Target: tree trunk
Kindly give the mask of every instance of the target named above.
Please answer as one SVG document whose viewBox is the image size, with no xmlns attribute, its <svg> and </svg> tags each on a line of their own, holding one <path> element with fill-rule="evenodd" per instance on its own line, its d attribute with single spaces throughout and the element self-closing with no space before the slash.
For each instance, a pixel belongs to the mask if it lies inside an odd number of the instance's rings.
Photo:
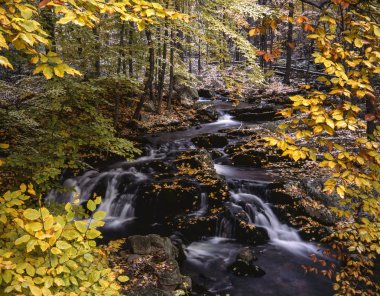
<svg viewBox="0 0 380 296">
<path fill-rule="evenodd" d="M 133 36 L 134 29 L 132 23 L 129 27 L 129 43 L 128 41 L 129 47 L 129 53 L 128 64 L 129 76 L 132 77 L 134 76 L 133 57 L 133 49 L 132 51 L 134 39 L 133 38 L 134 34 Z"/>
<path fill-rule="evenodd" d="M 374 132 L 376 127 L 375 122 L 375 120 L 368 120 L 367 123 L 366 133 L 368 138 L 370 139 L 373 138 Z M 371 98 L 367 96 L 366 99 L 366 113 L 369 114 L 375 114 L 376 110 L 375 106 Z"/>
<path fill-rule="evenodd" d="M 93 33 L 95 37 L 95 50 L 96 54 L 95 56 L 94 71 L 95 69 L 94 76 L 96 77 L 100 77 L 101 71 L 100 66 L 101 68 L 100 57 L 101 56 L 100 51 L 99 29 L 100 28 L 97 27 L 93 28 Z"/>
<path fill-rule="evenodd" d="M 125 21 L 122 21 L 120 32 L 119 47 L 119 53 L 117 69 L 117 74 L 120 74 L 123 66 L 123 74 L 126 74 L 124 73 L 125 57 L 125 51 L 124 53 L 125 47 L 124 39 L 125 31 Z"/>
<path fill-rule="evenodd" d="M 168 28 L 167 24 L 166 23 L 165 30 L 162 52 L 162 64 L 160 70 L 159 80 L 158 87 L 158 102 L 157 111 L 159 115 L 161 112 L 164 84 L 165 75 L 167 64 L 167 39 L 169 35 Z"/>
<path fill-rule="evenodd" d="M 146 34 L 147 42 L 149 49 L 149 67 L 146 71 L 146 76 L 147 80 L 145 86 L 145 91 L 140 100 L 135 110 L 133 118 L 137 120 L 139 119 L 142 108 L 144 104 L 145 100 L 146 97 L 149 96 L 149 99 L 154 102 L 154 89 L 153 85 L 154 79 L 155 57 L 153 44 L 152 39 L 152 35 L 151 31 L 147 29 L 145 32 Z"/>
<path fill-rule="evenodd" d="M 292 51 L 293 43 L 292 45 L 293 39 L 293 23 L 289 21 L 288 24 L 287 42 L 286 47 L 286 67 L 285 74 L 283 82 L 286 84 L 290 85 L 291 66 L 292 60 Z M 294 14 L 294 4 L 292 0 L 289 3 L 289 18 L 293 18 Z"/>
<path fill-rule="evenodd" d="M 174 86 L 174 45 L 175 47 L 174 40 L 174 31 L 172 28 L 171 32 L 170 53 L 170 59 L 169 64 L 170 62 L 169 85 L 169 89 L 167 105 L 168 110 L 171 111 L 172 109 L 172 102 Z"/>
</svg>

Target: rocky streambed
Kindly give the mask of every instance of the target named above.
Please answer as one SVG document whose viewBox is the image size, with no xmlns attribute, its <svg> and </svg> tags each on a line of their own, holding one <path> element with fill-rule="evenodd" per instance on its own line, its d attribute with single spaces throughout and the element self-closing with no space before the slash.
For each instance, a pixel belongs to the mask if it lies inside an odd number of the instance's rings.
<svg viewBox="0 0 380 296">
<path fill-rule="evenodd" d="M 280 107 L 272 104 L 260 105 L 243 104 L 235 109 L 228 101 L 209 101 L 203 99 L 196 103 L 200 114 L 215 121 L 183 130 L 141 138 L 146 155 L 132 161 L 117 162 L 66 180 L 63 185 L 76 188 L 69 198 L 78 193 L 82 203 L 91 198 L 94 192 L 104 197 L 98 209 L 107 212 L 107 223 L 103 230 L 104 236 L 107 240 L 126 238 L 114 254 L 116 264 L 124 268 L 131 281 L 125 288 L 125 295 L 187 295 L 332 295 L 331 282 L 328 278 L 313 274 L 306 274 L 301 266 L 312 264 L 310 254 L 327 261 L 316 241 L 328 230 L 334 219 L 328 211 L 318 188 L 321 184 L 318 180 L 310 181 L 310 172 L 306 172 L 304 180 L 300 182 L 301 177 L 310 164 L 304 163 L 296 165 L 282 158 L 279 151 L 265 147 L 262 138 L 263 134 L 271 132 L 281 118 L 276 115 L 276 110 Z M 52 193 L 49 198 L 57 200 L 68 197 Z"/>
</svg>

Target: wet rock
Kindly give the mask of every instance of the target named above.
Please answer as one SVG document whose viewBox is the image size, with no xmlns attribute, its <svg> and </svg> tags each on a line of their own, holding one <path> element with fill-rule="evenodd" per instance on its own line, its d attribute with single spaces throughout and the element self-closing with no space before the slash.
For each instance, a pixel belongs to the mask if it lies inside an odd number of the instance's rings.
<svg viewBox="0 0 380 296">
<path fill-rule="evenodd" d="M 125 274 L 132 278 L 132 289 L 125 292 L 128 295 L 173 295 L 173 291 L 187 287 L 185 291 L 191 291 L 191 279 L 181 274 L 177 259 L 179 254 L 177 249 L 169 238 L 153 234 L 150 234 L 145 236 L 139 235 L 129 237 L 126 242 L 127 247 L 130 253 L 127 260 L 128 264 Z"/>
<path fill-rule="evenodd" d="M 220 222 L 218 228 L 218 234 L 223 237 L 233 238 L 240 242 L 255 245 L 267 243 L 269 241 L 269 237 L 267 232 L 264 228 L 251 224 L 246 213 L 242 207 L 237 205 L 230 202 L 226 202 L 225 205 L 225 209 L 220 218 Z"/>
<path fill-rule="evenodd" d="M 240 260 L 245 262 L 248 264 L 249 264 L 257 260 L 257 258 L 254 251 L 250 248 L 249 247 L 245 247 L 237 254 L 236 259 L 236 260 Z"/>
<path fill-rule="evenodd" d="M 227 145 L 228 144 L 228 140 L 227 139 L 224 135 L 220 134 L 205 134 L 191 139 L 192 142 L 198 147 L 209 149 L 214 148 L 221 148 Z"/>
<path fill-rule="evenodd" d="M 218 158 L 223 157 L 224 155 L 221 151 L 214 149 L 211 151 L 212 160 L 213 158 L 214 160 Z"/>
<path fill-rule="evenodd" d="M 221 206 L 228 197 L 228 187 L 224 177 L 217 174 L 210 154 L 204 149 L 198 149 L 200 150 L 195 150 L 184 152 L 177 156 L 177 160 L 174 162 L 178 170 L 178 174 L 186 178 L 194 180 L 200 187 L 203 193 L 207 194 L 208 204 L 208 210 L 214 209 Z"/>
<path fill-rule="evenodd" d="M 177 227 L 178 231 L 180 231 L 187 240 L 192 241 L 199 240 L 203 237 L 215 236 L 216 231 L 216 227 L 218 220 L 215 215 L 207 215 L 205 216 L 194 216 L 179 218 L 174 221 L 174 223 Z"/>
<path fill-rule="evenodd" d="M 176 287 L 177 287 L 183 283 L 182 275 L 181 275 L 177 261 L 173 259 L 169 259 L 165 262 L 166 268 L 165 268 L 155 271 L 157 272 L 159 288 L 166 291 L 172 291 L 176 289 Z"/>
<path fill-rule="evenodd" d="M 230 265 L 228 269 L 238 276 L 248 276 L 261 277 L 265 275 L 266 274 L 264 270 L 260 267 L 251 263 L 246 263 L 248 262 L 238 259 L 231 265 Z"/>
<path fill-rule="evenodd" d="M 135 288 L 132 290 L 128 290 L 125 295 L 136 296 L 172 296 L 173 294 L 169 291 L 164 291 L 155 287 L 150 285 L 151 286 L 145 287 L 141 287 Z"/>
<path fill-rule="evenodd" d="M 249 129 L 250 128 L 245 128 L 241 129 L 227 129 L 219 130 L 220 133 L 226 133 L 226 134 L 228 138 L 232 138 L 253 137 L 257 137 L 259 136 L 257 131 Z"/>
<path fill-rule="evenodd" d="M 170 217 L 180 214 L 184 214 L 189 212 L 195 210 L 200 201 L 200 188 L 195 182 L 184 177 L 178 177 L 176 178 L 156 181 L 141 187 L 136 199 L 135 210 L 136 217 L 141 219 L 147 223 L 150 222 L 158 222 Z"/>
<path fill-rule="evenodd" d="M 202 97 L 207 99 L 211 99 L 215 97 L 216 96 L 216 92 L 212 90 L 208 89 L 199 89 L 198 91 L 199 97 Z"/>
<path fill-rule="evenodd" d="M 245 152 L 237 154 L 236 154 L 231 157 L 232 164 L 236 166 L 251 167 L 261 167 L 262 159 L 261 157 L 255 155 L 245 154 Z"/>
<path fill-rule="evenodd" d="M 196 107 L 196 113 L 197 111 L 196 118 L 201 122 L 212 122 L 217 120 L 219 115 L 218 114 L 214 105 L 201 104 L 200 107 Z"/>
<path fill-rule="evenodd" d="M 268 112 L 256 113 L 246 113 L 240 114 L 235 117 L 236 120 L 240 121 L 249 122 L 266 121 L 269 121 L 278 120 L 282 118 L 276 116 L 276 111 L 266 111 Z"/>
<path fill-rule="evenodd" d="M 129 242 L 131 249 L 134 254 L 138 254 L 143 255 L 150 254 L 152 251 L 151 241 L 149 237 L 145 236 L 136 235 L 129 238 L 128 242 Z"/>
</svg>

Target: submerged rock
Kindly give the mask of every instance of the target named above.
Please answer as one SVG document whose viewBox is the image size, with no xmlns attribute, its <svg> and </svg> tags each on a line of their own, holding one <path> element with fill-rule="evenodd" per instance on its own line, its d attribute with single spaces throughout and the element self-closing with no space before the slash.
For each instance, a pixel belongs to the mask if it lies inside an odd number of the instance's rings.
<svg viewBox="0 0 380 296">
<path fill-rule="evenodd" d="M 261 277 L 265 275 L 266 274 L 264 270 L 260 267 L 254 264 L 245 262 L 245 261 L 238 259 L 231 265 L 230 265 L 228 269 L 238 276 L 248 276 Z"/>
</svg>

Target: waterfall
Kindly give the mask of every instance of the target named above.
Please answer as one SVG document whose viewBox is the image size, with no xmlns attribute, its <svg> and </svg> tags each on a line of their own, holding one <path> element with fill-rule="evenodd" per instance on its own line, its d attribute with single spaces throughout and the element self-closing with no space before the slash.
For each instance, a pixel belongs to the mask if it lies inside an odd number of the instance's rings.
<svg viewBox="0 0 380 296">
<path fill-rule="evenodd" d="M 206 214 L 208 209 L 208 198 L 207 193 L 203 192 L 201 194 L 201 199 L 200 208 L 195 212 L 190 214 L 190 216 L 202 216 Z"/>
<path fill-rule="evenodd" d="M 303 242 L 298 233 L 294 228 L 280 222 L 272 210 L 269 204 L 265 203 L 257 196 L 253 194 L 238 192 L 230 192 L 232 200 L 235 202 L 246 202 L 246 211 L 249 216 L 249 222 L 266 229 L 271 243 L 287 250 L 295 254 L 307 256 L 308 254 L 317 252 L 317 247 L 310 243 Z"/>
<path fill-rule="evenodd" d="M 127 221 L 134 218 L 134 202 L 139 185 L 148 180 L 148 176 L 138 171 L 133 167 L 126 170 L 119 168 L 104 172 L 89 171 L 81 176 L 68 179 L 64 182 L 63 186 L 68 189 L 73 189 L 68 192 L 63 192 L 52 191 L 47 197 L 47 201 L 64 202 L 74 202 L 75 199 L 79 199 L 80 204 L 86 203 L 95 193 L 102 196 L 102 202 L 96 211 L 103 211 L 107 213 L 106 220 L 111 221 L 119 220 L 120 221 Z"/>
</svg>

